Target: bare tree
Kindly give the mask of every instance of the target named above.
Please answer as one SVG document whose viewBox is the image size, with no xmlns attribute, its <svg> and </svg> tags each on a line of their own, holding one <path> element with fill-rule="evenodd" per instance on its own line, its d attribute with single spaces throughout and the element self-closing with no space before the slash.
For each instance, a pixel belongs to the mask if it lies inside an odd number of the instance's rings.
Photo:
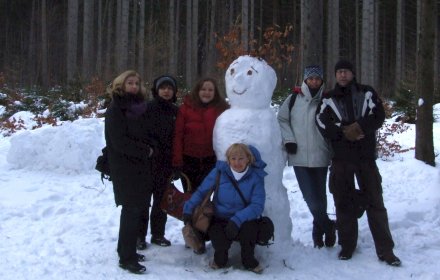
<svg viewBox="0 0 440 280">
<path fill-rule="evenodd" d="M 301 36 L 302 40 L 300 44 L 301 52 L 301 70 L 305 65 L 315 64 L 322 65 L 323 63 L 323 1 L 321 0 L 301 0 L 301 6 L 302 10 L 301 15 Z"/>
<path fill-rule="evenodd" d="M 145 13 L 145 0 L 140 0 L 139 3 L 139 27 L 137 45 L 137 55 L 138 71 L 142 78 L 145 74 L 144 61 L 145 41 L 144 43 L 145 37 L 145 20 L 146 22 Z"/>
<path fill-rule="evenodd" d="M 82 80 L 90 79 L 92 64 L 93 36 L 94 24 L 93 11 L 94 7 L 93 5 L 93 1 L 84 1 L 83 8 L 83 28 L 82 51 Z"/>
<path fill-rule="evenodd" d="M 327 87 L 331 87 L 335 84 L 335 79 L 334 66 L 339 58 L 339 0 L 327 1 L 328 14 L 327 21 L 327 48 L 326 81 Z"/>
<path fill-rule="evenodd" d="M 191 21 L 192 15 L 192 0 L 187 0 L 186 3 L 186 47 L 185 68 L 185 81 L 187 85 L 191 85 L 192 81 L 192 68 L 193 70 L 192 62 L 193 64 L 192 55 L 192 49 L 193 45 L 192 38 L 192 19 Z"/>
<path fill-rule="evenodd" d="M 395 77 L 395 88 L 397 89 L 399 86 L 401 81 L 405 79 L 404 72 L 403 68 L 405 64 L 404 60 L 405 56 L 403 54 L 405 53 L 404 48 L 405 44 L 404 43 L 405 34 L 404 22 L 405 18 L 404 13 L 405 0 L 397 0 L 396 19 L 396 54 Z"/>
<path fill-rule="evenodd" d="M 241 43 L 244 51 L 246 52 L 248 51 L 249 43 L 249 1 L 247 0 L 242 0 L 241 19 L 242 19 L 241 24 Z"/>
<path fill-rule="evenodd" d="M 361 46 L 361 56 L 360 79 L 362 83 L 369 84 L 376 88 L 377 84 L 376 78 L 375 76 L 377 72 L 377 43 L 376 36 L 378 28 L 377 18 L 376 18 L 378 10 L 376 9 L 376 5 L 374 0 L 364 0 L 362 10 L 362 23 Z"/>
<path fill-rule="evenodd" d="M 415 158 L 424 162 L 435 167 L 435 160 L 433 140 L 433 113 L 434 75 L 434 40 L 435 34 L 434 30 L 435 22 L 435 17 L 434 13 L 436 4 L 434 0 L 419 0 L 420 13 L 418 13 L 420 26 L 418 35 L 417 66 L 417 89 L 418 101 L 416 127 L 416 141 Z"/>
<path fill-rule="evenodd" d="M 198 76 L 199 73 L 198 68 L 198 64 L 199 60 L 198 56 L 199 44 L 199 31 L 198 27 L 199 11 L 199 0 L 192 0 L 192 25 L 191 23 L 192 29 L 192 46 L 191 53 L 192 61 L 191 74 L 192 80 L 194 79 L 194 75 Z"/>
<path fill-rule="evenodd" d="M 169 0 L 169 41 L 168 45 L 169 55 L 169 72 L 173 74 L 177 74 L 177 62 L 176 47 L 178 43 L 178 39 L 176 35 L 176 29 L 179 27 L 176 27 L 176 13 L 175 4 L 176 6 L 175 0 Z"/>
<path fill-rule="evenodd" d="M 72 82 L 76 78 L 77 72 L 77 55 L 78 33 L 78 0 L 68 0 L 68 6 L 67 29 L 67 78 L 68 82 Z"/>
</svg>

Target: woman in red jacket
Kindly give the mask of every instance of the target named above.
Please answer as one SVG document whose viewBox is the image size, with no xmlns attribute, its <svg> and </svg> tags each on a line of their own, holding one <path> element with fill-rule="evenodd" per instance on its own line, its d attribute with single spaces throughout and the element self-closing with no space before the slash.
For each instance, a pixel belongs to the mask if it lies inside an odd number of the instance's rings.
<svg viewBox="0 0 440 280">
<path fill-rule="evenodd" d="M 220 94 L 216 81 L 211 78 L 204 78 L 197 83 L 189 95 L 184 98 L 184 102 L 180 107 L 178 112 L 175 126 L 173 146 L 173 160 L 172 164 L 175 171 L 175 177 L 180 177 L 180 172 L 186 173 L 191 183 L 193 193 L 205 177 L 215 165 L 216 161 L 216 157 L 213 148 L 213 129 L 218 116 L 230 106 Z M 184 181 L 183 184 L 184 191 L 188 192 L 188 187 Z"/>
</svg>

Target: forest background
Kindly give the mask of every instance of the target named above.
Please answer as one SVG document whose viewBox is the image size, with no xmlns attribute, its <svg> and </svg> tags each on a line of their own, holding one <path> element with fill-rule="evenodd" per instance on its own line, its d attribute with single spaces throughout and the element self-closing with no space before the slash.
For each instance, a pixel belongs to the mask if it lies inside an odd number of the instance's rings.
<svg viewBox="0 0 440 280">
<path fill-rule="evenodd" d="M 20 128 L 20 123 L 8 117 L 20 110 L 28 110 L 38 114 L 40 123 L 95 115 L 105 94 L 105 88 L 116 75 L 129 68 L 140 72 L 148 88 L 154 77 L 166 73 L 176 76 L 179 81 L 180 95 L 186 94 L 200 77 L 209 76 L 216 78 L 223 89 L 225 68 L 239 55 L 250 54 L 262 57 L 276 69 L 278 81 L 273 103 L 280 103 L 293 86 L 301 84 L 302 70 L 305 65 L 320 64 L 325 69 L 326 88 L 334 87 L 334 64 L 341 58 L 350 59 L 354 64 L 358 82 L 372 85 L 394 110 L 398 110 L 408 122 L 421 122 L 417 126 L 420 132 L 416 134 L 416 159 L 418 146 L 423 158 L 428 155 L 427 163 L 433 163 L 432 132 L 432 105 L 439 102 L 440 34 L 440 0 L 328 0 L 283 0 L 149 0 L 0 0 L 0 105 L 1 129 L 8 132 Z"/>
</svg>

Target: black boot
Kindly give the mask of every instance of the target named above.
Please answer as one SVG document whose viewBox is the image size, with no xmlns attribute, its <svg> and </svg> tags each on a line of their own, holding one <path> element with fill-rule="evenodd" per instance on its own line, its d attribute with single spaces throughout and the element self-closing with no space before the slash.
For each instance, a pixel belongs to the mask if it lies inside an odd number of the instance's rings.
<svg viewBox="0 0 440 280">
<path fill-rule="evenodd" d="M 324 234 L 324 232 L 318 224 L 314 221 L 313 223 L 312 236 L 314 244 L 314 247 L 321 248 L 324 246 L 323 238 Z"/>
<path fill-rule="evenodd" d="M 331 225 L 330 229 L 326 232 L 325 233 L 325 246 L 328 247 L 332 247 L 335 245 L 336 241 L 336 225 L 335 221 L 331 220 Z"/>
</svg>

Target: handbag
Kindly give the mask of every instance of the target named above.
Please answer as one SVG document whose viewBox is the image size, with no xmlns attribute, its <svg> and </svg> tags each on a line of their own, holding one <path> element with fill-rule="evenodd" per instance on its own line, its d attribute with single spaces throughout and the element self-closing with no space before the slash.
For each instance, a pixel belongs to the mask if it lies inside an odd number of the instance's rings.
<svg viewBox="0 0 440 280">
<path fill-rule="evenodd" d="M 108 157 L 108 148 L 106 147 L 105 146 L 102 150 L 102 155 L 98 156 L 97 160 L 96 161 L 95 169 L 101 173 L 101 180 L 104 184 L 104 179 L 111 181 L 110 170 L 109 162 Z"/>
<path fill-rule="evenodd" d="M 181 173 L 181 178 L 185 180 L 188 187 L 188 192 L 184 193 L 177 189 L 174 183 L 172 174 L 168 180 L 168 184 L 162 197 L 160 205 L 162 211 L 175 218 L 183 221 L 183 207 L 186 201 L 190 199 L 191 195 L 191 184 L 189 178 L 183 173 Z"/>
<path fill-rule="evenodd" d="M 273 244 L 273 241 L 271 244 L 270 241 L 271 239 L 274 240 L 274 226 L 273 222 L 269 217 L 261 215 L 259 219 L 256 220 L 258 227 L 257 237 L 256 244 L 263 246 L 268 246 Z M 249 204 L 245 199 L 243 194 L 240 189 L 236 181 L 228 175 L 228 176 L 232 183 L 235 189 L 239 194 L 239 195 L 243 202 L 246 206 Z"/>
<path fill-rule="evenodd" d="M 206 233 L 210 224 L 212 218 L 214 214 L 215 207 L 213 203 L 210 199 L 213 192 L 217 192 L 219 186 L 220 176 L 220 171 L 218 171 L 214 187 L 207 193 L 201 204 L 197 206 L 194 210 L 192 217 L 192 224 L 195 229 L 201 232 Z"/>
</svg>

